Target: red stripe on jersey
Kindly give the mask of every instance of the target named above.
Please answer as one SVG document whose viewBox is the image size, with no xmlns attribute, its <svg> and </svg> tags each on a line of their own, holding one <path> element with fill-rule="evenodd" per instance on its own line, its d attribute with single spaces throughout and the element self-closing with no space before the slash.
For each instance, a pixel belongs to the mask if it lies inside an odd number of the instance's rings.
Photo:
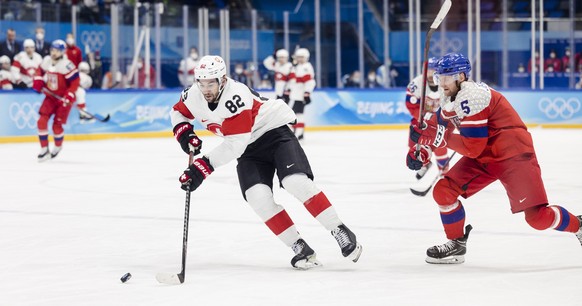
<svg viewBox="0 0 582 306">
<path fill-rule="evenodd" d="M 288 81 L 289 79 L 289 77 L 288 76 L 281 73 L 276 73 L 275 76 L 275 80 L 278 81 Z"/>
<path fill-rule="evenodd" d="M 15 67 L 21 69 L 22 67 L 21 63 L 18 61 L 14 61 L 12 65 L 12 67 Z"/>
<path fill-rule="evenodd" d="M 4 79 L 0 81 L 0 87 L 1 87 L 8 84 L 12 84 L 8 79 Z"/>
<path fill-rule="evenodd" d="M 296 77 L 296 82 L 299 83 L 304 83 L 312 79 L 312 76 L 310 74 L 306 74 L 308 75 L 305 75 L 301 77 Z"/>
<path fill-rule="evenodd" d="M 195 119 L 194 118 L 194 117 L 186 106 L 180 98 L 180 101 L 173 106 L 173 110 L 177 111 L 187 118 L 191 120 Z"/>
<path fill-rule="evenodd" d="M 269 228 L 275 235 L 279 235 L 290 227 L 293 226 L 293 222 L 285 210 L 282 210 L 282 211 L 278 213 L 274 216 L 265 222 L 265 223 Z"/>
<path fill-rule="evenodd" d="M 316 195 L 310 199 L 305 202 L 304 205 L 309 212 L 310 212 L 313 217 L 317 217 L 317 216 L 328 208 L 332 206 L 328 199 L 323 192 L 321 192 Z"/>
<path fill-rule="evenodd" d="M 222 132 L 224 136 L 231 135 L 250 133 L 254 124 L 257 115 L 262 104 L 256 100 L 253 100 L 253 105 L 252 109 L 245 110 L 238 114 L 232 117 L 225 119 L 222 124 Z"/>
<path fill-rule="evenodd" d="M 294 72 L 291 72 L 288 76 L 289 79 L 294 79 L 296 76 Z"/>
</svg>

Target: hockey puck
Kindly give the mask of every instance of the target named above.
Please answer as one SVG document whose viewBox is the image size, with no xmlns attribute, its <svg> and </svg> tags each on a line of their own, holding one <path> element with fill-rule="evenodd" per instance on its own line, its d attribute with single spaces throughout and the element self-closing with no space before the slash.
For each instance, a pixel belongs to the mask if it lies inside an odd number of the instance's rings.
<svg viewBox="0 0 582 306">
<path fill-rule="evenodd" d="M 132 277 L 131 273 L 127 273 L 123 275 L 120 279 L 122 283 L 124 283 L 128 281 Z"/>
</svg>

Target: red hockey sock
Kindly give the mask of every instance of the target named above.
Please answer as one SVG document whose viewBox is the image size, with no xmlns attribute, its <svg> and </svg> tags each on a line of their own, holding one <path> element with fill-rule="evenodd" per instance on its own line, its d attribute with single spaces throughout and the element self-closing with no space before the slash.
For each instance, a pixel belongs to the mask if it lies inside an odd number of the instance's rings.
<svg viewBox="0 0 582 306">
<path fill-rule="evenodd" d="M 445 206 L 439 205 L 441 220 L 442 221 L 447 238 L 452 240 L 453 239 L 461 238 L 464 234 L 465 212 L 463 207 L 460 201 L 458 201 L 453 204 Z"/>
<path fill-rule="evenodd" d="M 310 212 L 312 216 L 317 218 L 317 216 L 328 208 L 332 206 L 330 202 L 323 192 L 322 191 L 305 202 L 304 205 L 309 212 Z"/>
<path fill-rule="evenodd" d="M 275 235 L 278 235 L 282 233 L 290 227 L 294 225 L 293 221 L 291 219 L 285 210 L 282 210 L 274 216 L 265 222 L 265 223 L 269 228 Z"/>
<path fill-rule="evenodd" d="M 580 227 L 580 223 L 577 217 L 572 214 L 562 207 L 561 206 L 553 205 L 549 206 L 546 204 L 529 208 L 524 211 L 526 220 L 527 223 L 535 229 L 540 230 L 544 230 L 550 228 L 560 231 L 570 232 L 574 233 L 578 231 Z"/>
</svg>

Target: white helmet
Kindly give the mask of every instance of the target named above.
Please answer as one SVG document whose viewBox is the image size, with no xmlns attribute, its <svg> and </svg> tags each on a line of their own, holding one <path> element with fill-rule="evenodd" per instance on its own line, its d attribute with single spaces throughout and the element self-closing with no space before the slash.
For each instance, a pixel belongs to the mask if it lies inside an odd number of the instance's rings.
<svg viewBox="0 0 582 306">
<path fill-rule="evenodd" d="M 89 73 L 90 71 L 90 67 L 88 63 L 84 61 L 83 61 L 79 63 L 78 69 L 80 72 Z"/>
<path fill-rule="evenodd" d="M 296 50 L 294 54 L 294 57 L 304 57 L 306 61 L 309 60 L 310 54 L 309 50 L 305 48 L 300 48 Z"/>
<path fill-rule="evenodd" d="M 23 47 L 26 48 L 26 47 L 30 47 L 34 48 L 35 46 L 35 44 L 33 40 L 31 39 L 25 39 L 23 43 Z"/>
<path fill-rule="evenodd" d="M 11 62 L 11 60 L 8 56 L 4 55 L 0 57 L 0 64 L 8 63 L 9 65 Z"/>
<path fill-rule="evenodd" d="M 283 58 L 287 59 L 289 58 L 289 54 L 287 50 L 283 49 L 280 49 L 276 51 L 276 57 L 279 58 Z"/>
<path fill-rule="evenodd" d="M 208 55 L 201 58 L 198 64 L 195 68 L 195 76 L 196 80 L 213 79 L 218 79 L 221 84 L 222 77 L 226 75 L 226 66 L 224 60 L 219 56 L 212 55 Z"/>
</svg>

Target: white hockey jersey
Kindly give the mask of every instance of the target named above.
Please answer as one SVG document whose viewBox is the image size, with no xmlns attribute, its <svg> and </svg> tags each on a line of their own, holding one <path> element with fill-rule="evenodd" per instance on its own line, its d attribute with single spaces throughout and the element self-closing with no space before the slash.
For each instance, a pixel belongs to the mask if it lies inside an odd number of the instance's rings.
<svg viewBox="0 0 582 306">
<path fill-rule="evenodd" d="M 13 79 L 13 75 L 10 71 L 2 69 L 0 71 L 0 89 L 5 90 L 9 90 L 13 89 L 13 83 L 12 85 Z"/>
<path fill-rule="evenodd" d="M 187 58 L 180 61 L 178 72 L 178 77 L 181 85 L 185 87 L 190 86 L 195 83 L 194 82 L 195 78 L 194 73 L 195 68 L 197 65 L 199 61 L 195 60 L 194 61 L 191 57 L 187 57 Z"/>
<path fill-rule="evenodd" d="M 416 77 L 411 81 L 407 87 L 406 96 L 406 106 L 412 116 L 416 118 L 418 115 L 420 106 L 420 102 L 422 97 L 422 89 L 423 85 L 422 78 L 423 78 L 422 74 Z M 426 111 L 428 104 L 435 103 L 430 107 L 431 111 L 435 111 L 443 101 L 444 95 L 440 87 L 436 86 L 436 90 L 431 89 L 431 88 L 427 82 L 426 91 L 426 98 L 425 103 L 428 103 L 424 106 Z M 430 102 L 433 100 L 437 100 L 440 102 Z"/>
<path fill-rule="evenodd" d="M 275 92 L 276 96 L 282 96 L 285 90 L 288 89 L 288 84 L 291 72 L 293 65 L 289 62 L 282 64 L 278 61 L 271 55 L 264 59 L 263 64 L 267 69 L 275 72 L 274 81 L 275 79 Z"/>
<path fill-rule="evenodd" d="M 83 72 L 79 72 L 80 84 L 76 92 L 76 98 L 78 105 L 84 105 L 86 102 L 86 89 L 92 88 L 91 87 L 93 82 L 91 76 Z"/>
<path fill-rule="evenodd" d="M 25 83 L 27 87 L 32 88 L 32 81 L 35 74 L 36 70 L 40 65 L 42 61 L 42 56 L 35 52 L 34 51 L 30 57 L 25 51 L 20 51 L 14 58 L 13 64 L 11 69 L 15 83 L 19 83 L 21 81 Z"/>
<path fill-rule="evenodd" d="M 313 66 L 308 62 L 302 64 L 298 64 L 292 67 L 288 85 L 291 92 L 290 95 L 290 100 L 295 101 L 303 101 L 305 92 L 312 93 L 316 85 Z"/>
<path fill-rule="evenodd" d="M 256 92 L 245 85 L 227 77 L 225 87 L 219 98 L 216 109 L 210 110 L 209 105 L 196 84 L 184 90 L 179 101 L 175 104 L 170 113 L 172 125 L 175 126 L 180 123 L 196 119 L 208 130 L 218 136 L 223 137 L 224 141 L 210 152 L 205 154 L 214 168 L 219 167 L 242 155 L 248 145 L 270 130 L 286 125 L 296 120 L 296 116 L 290 107 L 283 100 L 263 98 Z"/>
</svg>

